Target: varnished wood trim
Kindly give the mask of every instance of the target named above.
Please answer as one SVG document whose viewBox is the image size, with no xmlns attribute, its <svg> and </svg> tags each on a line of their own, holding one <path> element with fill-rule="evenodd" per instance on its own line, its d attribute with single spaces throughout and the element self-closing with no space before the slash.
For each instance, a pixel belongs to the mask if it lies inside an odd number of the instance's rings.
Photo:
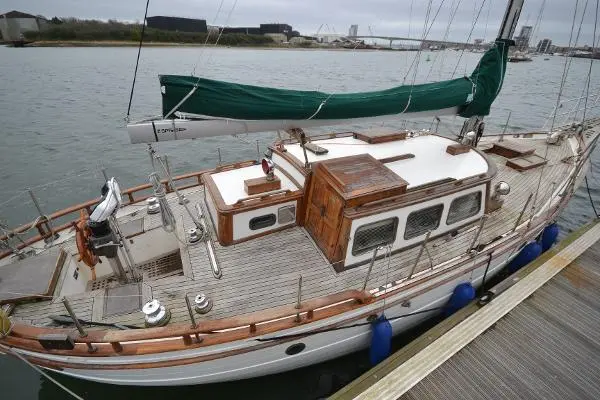
<svg viewBox="0 0 600 400">
<path fill-rule="evenodd" d="M 51 361 L 35 357 L 29 357 L 30 361 L 42 366 L 53 368 L 92 369 L 106 370 L 117 369 L 142 369 L 175 366 L 201 362 L 242 354 L 283 343 L 290 340 L 297 340 L 305 336 L 309 336 L 323 330 L 350 323 L 367 317 L 373 312 L 369 310 L 355 317 L 308 332 L 301 336 L 290 339 L 278 339 L 268 342 L 263 342 L 248 348 L 208 355 L 192 357 L 178 360 L 173 360 L 151 363 L 134 364 L 102 365 L 86 363 L 85 364 Z M 436 284 L 425 287 L 409 296 L 403 296 L 393 301 L 388 303 L 388 308 L 416 297 L 439 286 L 445 284 L 486 264 L 488 259 L 484 255 L 493 253 L 495 249 L 491 248 L 480 254 L 480 261 L 475 263 L 463 271 L 457 271 L 458 268 L 472 261 L 471 259 L 466 259 L 454 266 L 452 274 Z M 424 279 L 430 280 L 442 274 L 449 273 L 446 268 L 424 278 L 416 279 L 410 283 L 378 297 L 378 301 L 397 295 L 400 291 L 404 291 L 422 283 Z M 310 323 L 316 320 L 332 317 L 340 312 L 331 313 L 332 310 L 320 310 L 314 311 L 309 309 L 299 323 L 293 322 L 297 325 Z M 509 238 L 505 243 L 500 243 L 495 247 L 505 246 L 506 248 L 496 253 L 496 257 L 512 250 L 509 242 L 523 240 L 519 237 Z M 263 331 L 263 326 L 259 325 L 253 335 L 263 335 L 270 332 Z M 16 344 L 22 339 L 9 336 L 13 342 L 8 345 L 23 348 Z M 81 346 L 82 356 L 94 356 Z M 285 324 L 295 320 L 295 316 L 290 316 L 287 321 L 277 321 Z M 204 342 L 218 333 L 214 333 L 204 337 Z M 341 312 L 351 311 L 355 306 L 346 305 L 351 308 Z M 45 353 L 58 354 L 54 351 L 44 351 Z M 67 351 L 68 355 L 73 355 L 72 351 Z M 129 344 L 124 344 L 124 353 L 126 348 Z M 363 308 L 366 303 L 358 306 Z M 276 330 L 286 329 L 280 327 Z M 248 330 L 242 330 L 247 334 Z M 238 339 L 229 338 L 233 341 Z M 311 313 L 312 318 L 308 318 Z"/>
<path fill-rule="evenodd" d="M 369 144 L 374 144 L 387 143 L 393 141 L 406 140 L 407 135 L 407 131 L 405 130 L 403 131 L 399 131 L 387 134 L 383 133 L 380 135 L 376 135 L 370 136 L 359 132 L 355 133 L 354 137 L 359 140 L 363 141 Z"/>
<path fill-rule="evenodd" d="M 271 309 L 220 320 L 207 320 L 200 322 L 196 328 L 191 328 L 189 323 L 182 323 L 174 324 L 164 327 L 122 331 L 108 330 L 94 330 L 88 332 L 88 336 L 75 338 L 75 343 L 104 343 L 159 339 L 206 333 L 213 333 L 220 330 L 233 329 L 249 325 L 253 323 L 258 324 L 262 327 L 267 325 L 271 321 L 282 320 L 290 315 L 290 319 L 298 313 L 304 313 L 309 310 L 326 309 L 335 309 L 339 304 L 337 303 L 356 301 L 362 303 L 369 303 L 371 296 L 361 291 L 355 290 L 349 290 L 320 298 L 304 301 L 301 308 L 296 309 L 294 305 L 289 305 L 277 307 Z M 18 337 L 36 339 L 38 335 L 49 333 L 69 333 L 73 330 L 29 326 L 15 323 L 11 334 Z"/>
<path fill-rule="evenodd" d="M 403 154 L 389 157 L 381 159 L 379 159 L 380 162 L 384 164 L 393 162 L 401 160 L 410 159 L 415 157 L 415 155 L 411 153 L 405 153 L 407 154 Z"/>
<path fill-rule="evenodd" d="M 288 178 L 297 188 L 302 189 L 303 189 L 303 187 L 287 170 L 276 164 L 275 165 L 275 169 L 280 172 Z"/>
<path fill-rule="evenodd" d="M 286 151 L 282 151 L 275 147 L 270 147 L 271 151 L 276 154 L 288 162 L 298 170 L 302 175 L 306 177 L 310 174 L 310 169 L 307 169 L 302 162 L 295 157 L 291 155 Z"/>
<path fill-rule="evenodd" d="M 265 199 L 257 197 L 254 201 L 250 200 L 237 203 L 230 205 L 225 204 L 220 192 L 210 174 L 205 174 L 203 178 L 205 189 L 208 190 L 214 202 L 215 207 L 218 213 L 223 214 L 236 214 L 248 211 L 299 199 L 303 196 L 303 190 L 290 191 L 283 193 L 276 193 L 271 196 L 267 193 L 264 195 L 270 197 Z"/>
<path fill-rule="evenodd" d="M 474 187 L 488 183 L 490 179 L 482 180 L 472 180 L 470 183 L 468 179 L 463 181 L 463 185 L 459 187 L 455 186 L 458 181 L 454 181 L 444 184 L 437 187 L 410 192 L 397 196 L 388 198 L 365 204 L 365 205 L 346 210 L 343 214 L 349 218 L 358 218 L 404 207 L 453 194 L 458 192 L 465 191 Z"/>
<path fill-rule="evenodd" d="M 475 263 L 471 258 L 465 257 L 450 270 L 444 269 L 424 277 L 418 278 L 406 285 L 401 286 L 391 291 L 378 297 L 377 301 L 396 295 L 400 292 L 437 277 L 450 271 L 454 272 L 443 280 L 427 287 L 422 288 L 419 292 L 413 293 L 409 296 L 404 296 L 388 303 L 389 307 L 411 299 L 448 282 L 461 275 L 467 274 L 487 263 L 487 255 L 495 253 L 496 257 L 512 250 L 519 241 L 524 241 L 525 237 L 539 231 L 543 227 L 545 220 L 542 221 L 521 234 L 513 237 L 508 237 L 484 250 L 479 254 L 481 260 Z M 278 339 L 271 342 L 265 342 L 247 349 L 242 349 L 240 353 L 223 352 L 213 355 L 196 357 L 180 360 L 176 360 L 157 363 L 113 365 L 109 366 L 86 364 L 76 364 L 50 361 L 30 356 L 30 360 L 40 365 L 56 369 L 64 368 L 85 369 L 140 369 L 190 364 L 225 357 L 283 343 L 286 339 Z M 310 307 L 306 311 L 306 317 L 301 319 L 300 323 L 309 323 L 314 320 L 309 317 L 310 312 L 315 320 L 327 318 L 345 311 L 329 309 L 313 311 Z M 318 330 L 306 332 L 305 336 L 317 333 L 321 330 L 349 323 L 366 317 L 373 312 L 369 310 L 353 318 L 347 319 L 338 323 L 329 325 Z M 369 298 L 369 301 L 363 304 L 353 305 L 345 304 L 353 309 L 373 302 L 373 298 Z M 461 272 L 456 270 L 468 263 L 473 263 L 470 267 Z M 253 334 L 266 334 L 262 329 L 271 323 L 256 327 L 261 330 Z M 10 343 L 15 347 L 28 349 L 29 346 L 22 344 Z M 0 341 L 4 342 L 8 339 L 20 341 L 20 337 L 15 339 L 14 334 Z M 44 331 L 48 328 L 24 327 L 25 328 Z M 82 348 L 85 356 L 90 356 L 86 349 Z M 17 325 L 17 331 L 22 330 L 23 326 Z M 161 329 L 166 328 L 151 328 L 143 331 Z M 205 341 L 217 333 L 205 337 Z M 295 320 L 295 316 L 289 316 L 288 319 Z M 277 330 L 285 329 L 272 326 Z M 50 331 L 56 332 L 57 328 Z M 242 330 L 248 334 L 248 330 Z M 297 336 L 294 340 L 300 339 Z M 300 310 L 295 311 L 304 312 Z"/>
<path fill-rule="evenodd" d="M 253 235 L 239 239 L 234 240 L 232 239 L 226 243 L 222 243 L 222 245 L 232 245 L 244 242 L 250 240 L 265 236 L 285 230 L 291 228 L 296 227 L 296 224 L 290 223 L 290 224 L 276 228 L 263 232 Z"/>
</svg>

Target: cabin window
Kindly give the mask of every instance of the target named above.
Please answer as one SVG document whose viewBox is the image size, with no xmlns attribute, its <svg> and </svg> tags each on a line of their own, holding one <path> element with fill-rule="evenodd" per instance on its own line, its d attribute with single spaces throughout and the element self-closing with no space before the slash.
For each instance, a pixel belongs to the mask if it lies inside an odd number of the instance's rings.
<svg viewBox="0 0 600 400">
<path fill-rule="evenodd" d="M 352 254 L 355 256 L 374 249 L 379 246 L 393 243 L 395 239 L 398 225 L 398 218 L 396 217 L 367 224 L 359 227 L 354 234 L 354 240 L 352 250 Z"/>
<path fill-rule="evenodd" d="M 478 214 L 481 208 L 481 191 L 471 193 L 457 198 L 452 201 L 450 206 L 446 223 L 447 225 L 451 225 Z"/>
<path fill-rule="evenodd" d="M 429 231 L 435 230 L 439 226 L 443 210 L 443 204 L 440 204 L 410 213 L 407 219 L 404 237 L 405 240 L 411 239 L 422 235 Z"/>
<path fill-rule="evenodd" d="M 278 209 L 278 219 L 279 224 L 286 224 L 294 222 L 296 218 L 296 209 L 295 205 L 288 205 L 290 206 L 285 206 Z"/>
<path fill-rule="evenodd" d="M 252 230 L 258 230 L 266 228 L 271 226 L 275 224 L 276 222 L 276 215 L 274 214 L 268 214 L 266 215 L 258 216 L 251 219 L 249 223 L 249 228 Z"/>
</svg>

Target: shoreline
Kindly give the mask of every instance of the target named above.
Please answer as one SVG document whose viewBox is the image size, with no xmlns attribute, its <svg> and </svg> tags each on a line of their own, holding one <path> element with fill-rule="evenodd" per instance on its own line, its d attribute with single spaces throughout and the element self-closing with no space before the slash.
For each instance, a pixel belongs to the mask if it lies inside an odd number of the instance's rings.
<svg viewBox="0 0 600 400">
<path fill-rule="evenodd" d="M 307 47 L 275 44 L 266 46 L 240 45 L 213 45 L 209 44 L 205 47 L 224 49 L 230 48 L 243 49 L 280 50 L 301 50 L 316 51 L 320 50 L 331 51 L 414 51 L 412 50 L 381 48 L 348 48 L 327 46 Z M 140 42 L 130 41 L 114 41 L 110 40 L 104 41 L 54 40 L 50 41 L 43 40 L 27 43 L 24 47 L 138 47 Z M 181 48 L 182 47 L 204 47 L 205 43 L 189 43 L 167 42 L 144 42 L 143 47 L 158 47 L 162 48 L 173 47 Z"/>
</svg>

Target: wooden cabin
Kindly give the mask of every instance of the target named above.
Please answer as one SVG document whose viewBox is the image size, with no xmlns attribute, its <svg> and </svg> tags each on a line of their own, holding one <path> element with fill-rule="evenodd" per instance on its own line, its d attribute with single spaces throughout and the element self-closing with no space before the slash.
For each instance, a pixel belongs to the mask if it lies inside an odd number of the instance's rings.
<svg viewBox="0 0 600 400">
<path fill-rule="evenodd" d="M 404 132 L 380 129 L 374 132 L 346 133 L 314 138 L 303 147 L 298 141 L 282 141 L 270 149 L 274 170 L 271 178 L 266 177 L 260 165 L 247 166 L 203 175 L 206 188 L 205 201 L 220 243 L 227 246 L 293 226 L 304 226 L 325 256 L 338 272 L 369 261 L 377 247 L 390 244 L 395 252 L 421 243 L 427 234 L 432 238 L 453 233 L 481 219 L 490 198 L 490 182 L 497 170 L 483 152 L 444 137 L 431 134 L 421 134 L 410 137 Z"/>
</svg>

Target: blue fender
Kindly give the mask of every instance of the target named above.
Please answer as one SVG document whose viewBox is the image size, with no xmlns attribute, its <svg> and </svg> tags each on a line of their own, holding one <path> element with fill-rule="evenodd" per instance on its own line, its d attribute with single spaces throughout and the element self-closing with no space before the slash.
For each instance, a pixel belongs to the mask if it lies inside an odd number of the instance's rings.
<svg viewBox="0 0 600 400">
<path fill-rule="evenodd" d="M 542 251 L 542 245 L 536 242 L 531 242 L 522 248 L 518 254 L 507 266 L 509 273 L 513 273 L 531 262 L 541 255 Z"/>
<path fill-rule="evenodd" d="M 475 290 L 469 281 L 465 283 L 462 283 L 456 286 L 451 297 L 446 306 L 445 311 L 445 316 L 451 315 L 457 311 L 471 302 L 475 297 Z"/>
<path fill-rule="evenodd" d="M 391 351 L 392 327 L 388 320 L 383 315 L 372 323 L 372 335 L 369 355 L 371 364 L 376 365 L 390 355 Z"/>
<path fill-rule="evenodd" d="M 559 233 L 559 227 L 555 222 L 545 227 L 541 235 L 540 240 L 542 248 L 542 252 L 545 252 L 551 248 L 556 241 L 558 237 Z"/>
</svg>

